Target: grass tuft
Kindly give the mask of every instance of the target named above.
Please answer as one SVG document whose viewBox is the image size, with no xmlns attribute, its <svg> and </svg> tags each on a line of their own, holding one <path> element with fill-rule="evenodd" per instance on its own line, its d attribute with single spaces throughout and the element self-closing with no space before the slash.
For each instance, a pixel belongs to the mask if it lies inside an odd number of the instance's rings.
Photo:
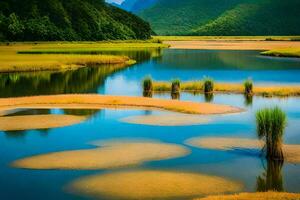
<svg viewBox="0 0 300 200">
<path fill-rule="evenodd" d="M 181 85 L 181 81 L 178 79 L 174 79 L 172 82 L 171 88 L 171 92 L 174 94 L 180 93 Z"/>
<path fill-rule="evenodd" d="M 253 94 L 253 81 L 250 79 L 246 79 L 248 80 L 244 81 L 244 94 L 248 96 L 252 96 Z"/>
<path fill-rule="evenodd" d="M 257 134 L 260 139 L 264 139 L 266 143 L 265 145 L 266 151 L 266 156 L 268 159 L 277 160 L 283 160 L 284 158 L 282 148 L 282 140 L 285 128 L 287 123 L 286 115 L 279 107 L 275 107 L 273 108 L 267 108 L 259 110 L 256 114 Z"/>
<path fill-rule="evenodd" d="M 205 93 L 213 93 L 214 91 L 214 80 L 212 78 L 206 77 L 205 77 L 203 82 L 204 92 Z"/>
</svg>

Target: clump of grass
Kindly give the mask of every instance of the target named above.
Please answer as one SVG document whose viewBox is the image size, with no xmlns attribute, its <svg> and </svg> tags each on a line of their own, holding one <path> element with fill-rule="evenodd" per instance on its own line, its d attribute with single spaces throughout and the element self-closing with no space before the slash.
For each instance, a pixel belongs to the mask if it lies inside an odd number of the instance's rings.
<svg viewBox="0 0 300 200">
<path fill-rule="evenodd" d="M 213 93 L 214 91 L 214 80 L 212 78 L 206 77 L 205 77 L 203 82 L 204 92 L 205 93 Z"/>
<path fill-rule="evenodd" d="M 274 108 L 266 108 L 258 111 L 256 114 L 257 133 L 259 138 L 263 138 L 264 139 L 266 143 L 264 149 L 266 149 L 266 156 L 268 159 L 277 160 L 284 160 L 284 157 L 282 149 L 282 140 L 284 132 L 287 123 L 286 116 L 286 115 L 280 108 L 276 107 Z"/>
<path fill-rule="evenodd" d="M 153 81 L 151 77 L 152 76 L 148 76 L 144 78 L 143 83 L 143 95 L 147 97 L 151 97 L 152 96 L 153 88 Z"/>
<path fill-rule="evenodd" d="M 244 81 L 244 94 L 247 96 L 252 96 L 253 94 L 253 81 L 250 79 L 246 79 L 248 80 Z"/>
<path fill-rule="evenodd" d="M 181 81 L 178 79 L 176 79 L 172 81 L 171 91 L 173 94 L 180 93 L 180 91 Z"/>
</svg>

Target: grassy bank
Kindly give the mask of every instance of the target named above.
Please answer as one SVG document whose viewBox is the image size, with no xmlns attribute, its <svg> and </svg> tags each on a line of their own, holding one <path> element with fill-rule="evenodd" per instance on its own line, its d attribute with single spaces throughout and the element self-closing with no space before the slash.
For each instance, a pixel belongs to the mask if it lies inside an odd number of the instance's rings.
<svg viewBox="0 0 300 200">
<path fill-rule="evenodd" d="M 206 40 L 234 40 L 241 41 L 245 40 L 262 41 L 300 41 L 300 36 L 153 36 L 153 39 L 164 41 L 187 41 Z"/>
<path fill-rule="evenodd" d="M 280 97 L 295 96 L 300 96 L 300 86 L 254 86 L 253 89 L 253 95 L 264 96 L 269 97 L 276 96 Z M 244 94 L 245 91 L 244 86 L 242 83 L 215 83 L 214 88 L 214 92 L 217 93 L 233 93 Z M 181 82 L 181 91 L 186 92 L 203 93 L 203 81 L 190 81 L 186 82 Z M 171 92 L 171 83 L 169 82 L 153 82 L 153 91 L 156 92 Z"/>
<path fill-rule="evenodd" d="M 268 56 L 285 57 L 300 57 L 300 48 L 287 48 L 285 49 L 277 49 L 266 51 L 261 53 L 261 55 Z"/>
<path fill-rule="evenodd" d="M 280 192 L 268 191 L 270 192 L 265 192 L 247 193 L 243 193 L 231 195 L 227 195 L 209 196 L 204 198 L 200 198 L 197 200 L 250 200 L 248 199 L 257 200 L 299 200 L 300 198 L 300 194 L 296 193 L 288 193 Z"/>
<path fill-rule="evenodd" d="M 97 53 L 106 54 L 105 51 L 116 51 L 131 50 L 153 48 L 163 48 L 168 47 L 168 45 L 162 44 L 155 40 L 151 40 L 147 41 L 132 41 L 96 42 L 52 42 L 30 43 L 0 43 L 0 72 L 32 71 L 53 70 L 60 70 L 75 69 L 80 67 L 84 67 L 88 65 L 111 64 L 123 64 L 126 66 L 135 63 L 133 60 L 125 56 L 105 55 L 100 55 Z M 111 52 L 107 52 L 108 55 Z"/>
</svg>

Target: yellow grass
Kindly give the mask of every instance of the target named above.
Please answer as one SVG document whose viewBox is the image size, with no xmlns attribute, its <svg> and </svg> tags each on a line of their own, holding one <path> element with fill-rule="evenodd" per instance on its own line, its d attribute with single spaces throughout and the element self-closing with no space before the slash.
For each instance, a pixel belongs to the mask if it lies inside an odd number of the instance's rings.
<svg viewBox="0 0 300 200">
<path fill-rule="evenodd" d="M 216 114 L 235 113 L 243 111 L 239 108 L 230 106 L 207 103 L 201 103 L 186 101 L 172 100 L 138 97 L 119 96 L 99 95 L 89 95 L 85 94 L 81 95 L 79 94 L 77 95 L 60 95 L 38 96 L 27 97 L 9 98 L 4 98 L 0 99 L 0 111 L 15 109 L 20 108 L 77 108 L 86 109 L 117 108 L 134 108 L 163 110 L 167 110 L 177 112 L 193 114 Z"/>
<path fill-rule="evenodd" d="M 273 86 L 262 86 L 254 85 L 253 89 L 254 95 L 265 96 L 269 97 L 276 96 L 282 97 L 291 96 L 300 96 L 300 86 L 296 85 L 285 86 L 281 85 Z M 215 83 L 215 92 L 220 93 L 240 93 L 240 94 L 244 93 L 244 88 L 243 84 L 239 83 Z M 181 90 L 185 92 L 203 92 L 203 82 L 201 81 L 191 81 L 187 82 L 182 82 L 181 85 Z M 153 90 L 157 92 L 170 92 L 171 90 L 171 83 L 165 82 L 153 82 Z"/>
<path fill-rule="evenodd" d="M 199 138 L 195 137 L 197 138 L 192 138 L 186 141 L 186 144 L 196 147 L 202 148 L 211 149 L 230 151 L 234 151 L 238 148 L 239 150 L 243 149 L 247 150 L 252 149 L 262 149 L 264 145 L 264 142 L 260 140 L 253 139 L 237 138 L 229 138 L 215 137 L 203 138 L 199 137 Z M 300 145 L 283 144 L 283 153 L 286 161 L 292 163 L 300 163 Z"/>
<path fill-rule="evenodd" d="M 240 183 L 220 177 L 194 173 L 154 170 L 141 170 L 137 171 L 121 172 L 93 176 L 82 178 L 72 183 L 68 187 L 69 191 L 78 194 L 90 197 L 98 198 L 127 199 L 170 199 L 172 198 L 183 199 L 212 194 L 217 194 L 240 191 L 243 187 Z"/>
<path fill-rule="evenodd" d="M 154 125 L 155 126 L 185 126 L 190 125 L 205 124 L 210 123 L 210 119 L 207 117 L 199 116 L 195 115 L 179 114 L 167 114 L 163 115 L 149 115 L 135 116 L 127 117 L 120 120 L 123 122 L 134 124 Z"/>
<path fill-rule="evenodd" d="M 108 141 L 108 143 L 102 142 L 101 147 L 92 149 L 67 151 L 57 152 L 39 155 L 18 160 L 12 163 L 12 166 L 19 168 L 36 169 L 76 169 L 80 170 L 93 169 L 104 169 L 120 167 L 125 167 L 125 166 L 141 164 L 148 161 L 151 161 L 167 159 L 179 157 L 187 155 L 190 152 L 185 147 L 178 145 L 158 142 L 128 141 L 114 142 Z"/>
<path fill-rule="evenodd" d="M 268 192 L 247 193 L 243 193 L 231 195 L 227 195 L 209 196 L 204 198 L 194 199 L 197 200 L 300 200 L 300 194 L 294 193 L 275 192 L 270 191 Z"/>
<path fill-rule="evenodd" d="M 278 49 L 274 49 L 260 53 L 263 55 L 269 56 L 284 57 L 300 57 L 300 47 L 296 48 L 292 48 Z"/>
<path fill-rule="evenodd" d="M 124 66 L 131 64 L 134 64 L 132 60 L 125 56 L 101 55 L 93 55 L 65 54 L 60 54 L 56 55 L 52 54 L 38 54 L 40 55 L 32 54 L 17 54 L 17 51 L 24 49 L 29 49 L 34 47 L 31 45 L 22 45 L 18 44 L 13 46 L 0 46 L 0 72 L 28 71 L 54 70 L 61 70 L 76 69 L 80 67 L 84 67 L 88 65 L 111 64 L 124 64 Z"/>
<path fill-rule="evenodd" d="M 24 116 L 14 116 L 0 117 L 0 131 L 13 131 L 22 130 L 41 129 L 54 128 L 68 126 L 79 123 L 86 119 L 86 117 L 79 116 L 65 115 L 28 115 Z"/>
</svg>

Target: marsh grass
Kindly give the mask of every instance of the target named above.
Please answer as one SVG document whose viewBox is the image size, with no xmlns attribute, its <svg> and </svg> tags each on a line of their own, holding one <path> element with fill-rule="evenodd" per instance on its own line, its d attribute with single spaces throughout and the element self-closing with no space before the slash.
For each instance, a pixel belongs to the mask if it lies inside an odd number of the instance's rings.
<svg viewBox="0 0 300 200">
<path fill-rule="evenodd" d="M 261 52 L 261 55 L 268 56 L 285 57 L 300 57 L 300 48 L 287 48 L 283 49 L 277 49 Z"/>
<path fill-rule="evenodd" d="M 293 86 L 287 86 L 281 85 L 283 86 L 277 85 L 279 86 L 254 86 L 256 87 L 251 90 L 253 90 L 252 95 L 262 96 L 267 97 L 271 97 L 275 96 L 279 97 L 298 96 L 300 96 L 300 86 L 297 85 Z M 245 87 L 243 84 L 237 83 L 214 83 L 214 92 L 222 93 L 226 93 L 245 94 Z M 195 81 L 181 82 L 181 91 L 187 92 L 200 93 L 204 92 L 204 86 L 203 81 L 199 81 Z M 153 91 L 156 92 L 170 92 L 171 90 L 171 83 L 167 82 L 153 82 Z"/>
<path fill-rule="evenodd" d="M 264 148 L 266 155 L 267 158 L 273 160 L 284 160 L 283 149 L 282 151 L 283 136 L 285 128 L 287 124 L 286 114 L 279 108 L 277 107 L 273 107 L 275 108 L 267 108 L 257 111 L 256 116 L 257 134 L 260 139 L 264 139 L 265 141 L 265 146 Z"/>
<path fill-rule="evenodd" d="M 253 94 L 253 81 L 250 79 L 246 79 L 248 80 L 244 81 L 243 86 L 244 84 L 244 94 L 247 96 L 252 96 Z"/>
<path fill-rule="evenodd" d="M 172 94 L 176 94 L 180 93 L 181 85 L 181 81 L 178 79 L 174 79 L 173 81 L 172 79 L 171 92 Z"/>
<path fill-rule="evenodd" d="M 151 77 L 152 76 L 146 76 L 143 81 L 143 96 L 146 97 L 152 97 L 153 89 L 153 81 Z"/>
<path fill-rule="evenodd" d="M 204 93 L 213 93 L 214 91 L 214 80 L 212 78 L 206 77 L 205 77 L 203 81 L 203 87 Z"/>
</svg>

